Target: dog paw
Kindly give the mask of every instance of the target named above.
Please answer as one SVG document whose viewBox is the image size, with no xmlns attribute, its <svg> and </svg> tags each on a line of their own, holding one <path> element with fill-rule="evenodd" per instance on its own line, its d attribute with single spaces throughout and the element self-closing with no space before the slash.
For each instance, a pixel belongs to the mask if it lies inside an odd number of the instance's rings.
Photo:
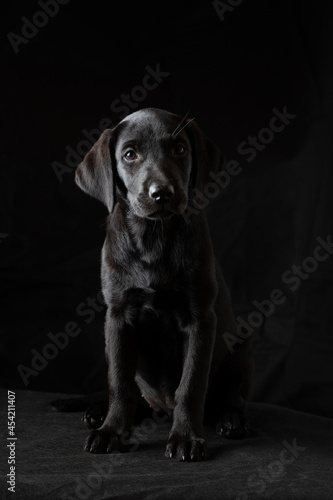
<svg viewBox="0 0 333 500">
<path fill-rule="evenodd" d="M 221 416 L 217 424 L 216 429 L 217 434 L 225 438 L 230 439 L 240 439 L 245 437 L 249 435 L 250 429 L 245 419 L 244 415 L 242 411 L 238 409 L 232 409 L 224 412 Z"/>
<path fill-rule="evenodd" d="M 105 428 L 100 429 L 92 431 L 87 439 L 85 444 L 84 451 L 100 454 L 106 453 L 119 452 L 124 452 L 128 451 L 128 447 L 124 443 L 125 440 L 122 435 L 118 433 L 113 429 Z"/>
<path fill-rule="evenodd" d="M 106 416 L 108 408 L 108 403 L 99 403 L 90 406 L 83 415 L 82 420 L 86 426 L 90 429 L 96 429 L 102 426 Z"/>
<path fill-rule="evenodd" d="M 207 446 L 205 440 L 201 438 L 193 437 L 195 438 L 190 438 L 180 435 L 171 435 L 169 439 L 166 447 L 165 456 L 168 458 L 176 458 L 177 461 L 200 461 L 206 459 L 208 454 L 207 451 Z"/>
</svg>

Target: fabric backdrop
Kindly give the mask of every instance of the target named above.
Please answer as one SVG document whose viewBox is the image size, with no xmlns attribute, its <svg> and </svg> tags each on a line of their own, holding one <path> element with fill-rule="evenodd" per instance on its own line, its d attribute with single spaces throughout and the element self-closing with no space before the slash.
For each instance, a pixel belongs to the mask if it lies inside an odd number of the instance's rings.
<svg viewBox="0 0 333 500">
<path fill-rule="evenodd" d="M 16 1 L 5 5 L 1 53 L 3 62 L 2 87 L 0 266 L 1 270 L 1 386 L 10 388 L 79 393 L 95 392 L 106 386 L 103 329 L 104 307 L 101 303 L 99 273 L 106 209 L 74 186 L 74 168 L 104 127 L 111 127 L 128 113 L 151 105 L 191 117 L 221 147 L 233 171 L 222 187 L 207 191 L 206 203 L 215 249 L 231 291 L 235 313 L 253 339 L 256 367 L 251 399 L 333 417 L 332 318 L 333 285 L 332 244 L 333 185 L 332 150 L 332 23 L 327 0 L 318 4 L 285 0 L 270 3 L 264 0 L 175 2 L 138 2 Z"/>
</svg>

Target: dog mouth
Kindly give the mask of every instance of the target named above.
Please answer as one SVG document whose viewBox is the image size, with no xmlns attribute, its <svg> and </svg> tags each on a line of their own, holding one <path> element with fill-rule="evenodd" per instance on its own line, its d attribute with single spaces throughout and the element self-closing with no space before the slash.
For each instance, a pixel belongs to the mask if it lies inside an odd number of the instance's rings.
<svg viewBox="0 0 333 500">
<path fill-rule="evenodd" d="M 181 197 L 179 196 L 172 201 L 174 202 L 156 204 L 158 203 L 149 203 L 148 200 L 138 200 L 136 199 L 130 200 L 130 205 L 135 215 L 141 218 L 149 220 L 166 220 L 171 218 L 175 215 L 179 215 L 183 213 L 187 206 L 187 197 Z"/>
<path fill-rule="evenodd" d="M 174 212 L 163 207 L 163 208 L 160 209 L 146 216 L 147 219 L 153 220 L 166 219 L 171 217 L 176 213 Z"/>
</svg>

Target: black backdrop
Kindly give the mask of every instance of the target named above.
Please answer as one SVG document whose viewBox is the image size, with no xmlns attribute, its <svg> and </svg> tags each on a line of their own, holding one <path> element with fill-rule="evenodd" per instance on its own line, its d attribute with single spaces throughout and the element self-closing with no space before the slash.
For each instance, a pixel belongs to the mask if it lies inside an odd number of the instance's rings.
<svg viewBox="0 0 333 500">
<path fill-rule="evenodd" d="M 1 223 L 0 227 L 1 281 L 1 385 L 10 388 L 84 393 L 98 390 L 106 385 L 103 349 L 103 307 L 100 303 L 99 267 L 106 208 L 82 193 L 74 184 L 73 169 L 89 146 L 86 133 L 116 123 L 128 111 L 151 106 L 196 118 L 197 123 L 220 146 L 236 173 L 216 198 L 216 189 L 208 193 L 207 211 L 217 254 L 229 284 L 236 315 L 249 324 L 257 325 L 252 334 L 257 367 L 251 400 L 270 402 L 333 417 L 332 319 L 333 275 L 331 248 L 333 191 L 332 148 L 332 28 L 328 0 L 317 4 L 308 2 L 253 0 L 170 2 L 91 2 L 43 0 L 6 2 L 2 42 Z M 268 304 L 270 298 L 280 298 L 281 304 Z"/>
</svg>

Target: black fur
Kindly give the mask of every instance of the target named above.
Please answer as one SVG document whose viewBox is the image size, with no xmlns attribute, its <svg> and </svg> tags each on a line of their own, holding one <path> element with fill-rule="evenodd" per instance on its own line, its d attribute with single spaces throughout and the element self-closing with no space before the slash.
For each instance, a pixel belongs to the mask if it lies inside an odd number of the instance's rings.
<svg viewBox="0 0 333 500">
<path fill-rule="evenodd" d="M 105 324 L 106 355 L 108 364 L 109 405 L 101 408 L 99 401 L 94 420 L 89 421 L 90 426 L 102 425 L 90 433 L 85 450 L 97 453 L 126 450 L 126 441 L 133 423 L 137 403 L 138 389 L 152 408 L 172 411 L 173 420 L 165 455 L 182 460 L 200 460 L 208 456 L 203 431 L 204 413 L 217 421 L 217 432 L 226 437 L 236 438 L 246 436 L 247 428 L 243 414 L 244 402 L 248 395 L 251 372 L 251 360 L 247 343 L 239 344 L 231 354 L 223 338 L 224 332 L 237 333 L 227 288 L 214 255 L 204 212 L 184 218 L 184 211 L 192 204 L 196 193 L 210 180 L 209 171 L 216 172 L 223 168 L 223 155 L 194 122 L 161 110 L 150 108 L 131 114 L 113 129 L 105 131 L 76 171 L 76 181 L 83 190 L 103 202 L 109 208 L 104 246 L 102 252 L 102 287 L 107 309 Z"/>
</svg>

